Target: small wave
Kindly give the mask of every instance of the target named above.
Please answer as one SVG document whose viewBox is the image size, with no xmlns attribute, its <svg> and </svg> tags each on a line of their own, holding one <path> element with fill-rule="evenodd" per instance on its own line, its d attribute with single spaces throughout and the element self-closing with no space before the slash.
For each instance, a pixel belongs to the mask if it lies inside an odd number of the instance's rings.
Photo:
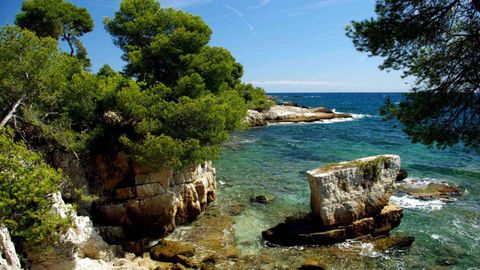
<svg viewBox="0 0 480 270">
<path fill-rule="evenodd" d="M 309 122 L 283 122 L 271 123 L 267 123 L 268 126 L 283 125 L 288 125 L 297 124 L 295 125 L 302 124 L 328 124 L 344 122 L 348 122 L 363 118 L 368 118 L 373 117 L 373 116 L 366 114 L 359 114 L 345 113 L 346 114 L 350 114 L 353 118 L 342 118 L 326 119 L 317 121 Z M 335 113 L 343 114 L 345 114 L 343 113 L 337 112 Z M 335 110 L 331 111 L 335 112 Z"/>
<path fill-rule="evenodd" d="M 360 114 L 344 112 L 338 112 L 334 109 L 332 109 L 332 112 L 339 114 L 348 114 L 352 116 L 352 118 L 357 119 L 366 118 L 370 118 L 374 117 L 374 116 L 367 114 Z"/>
<path fill-rule="evenodd" d="M 347 241 L 337 244 L 337 246 L 341 249 L 354 250 L 358 251 L 361 256 L 369 257 L 372 258 L 376 258 L 384 256 L 385 255 L 381 253 L 374 250 L 374 245 L 371 243 L 353 240 L 347 240 Z"/>
<path fill-rule="evenodd" d="M 243 140 L 239 140 L 238 143 L 243 144 L 249 144 L 254 143 L 257 141 L 253 139 L 241 139 Z"/>
<path fill-rule="evenodd" d="M 335 119 L 328 119 L 310 122 L 283 122 L 271 123 L 267 123 L 267 126 L 286 125 L 302 125 L 321 124 L 327 124 L 344 122 L 348 122 L 356 120 L 355 118 L 337 118 Z"/>
<path fill-rule="evenodd" d="M 228 141 L 224 143 L 225 148 L 226 147 L 233 148 L 237 148 L 241 145 L 247 144 L 251 144 L 256 143 L 256 140 L 252 139 L 241 138 L 234 136 L 232 136 Z"/>
<path fill-rule="evenodd" d="M 440 180 L 431 178 L 424 178 L 408 177 L 401 182 L 401 184 L 406 186 L 408 187 L 421 189 L 427 187 L 430 183 L 437 182 L 441 182 Z"/>
<path fill-rule="evenodd" d="M 390 202 L 394 204 L 398 205 L 404 208 L 415 209 L 428 210 L 426 211 L 440 210 L 446 203 L 445 201 L 437 199 L 433 200 L 420 200 L 408 195 L 404 195 L 406 196 L 393 196 L 390 198 Z"/>
</svg>

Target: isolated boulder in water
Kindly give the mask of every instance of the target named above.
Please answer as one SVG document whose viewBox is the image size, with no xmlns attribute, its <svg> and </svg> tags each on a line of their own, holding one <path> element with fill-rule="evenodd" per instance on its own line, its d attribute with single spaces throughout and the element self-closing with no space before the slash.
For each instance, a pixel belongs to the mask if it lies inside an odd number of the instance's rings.
<svg viewBox="0 0 480 270">
<path fill-rule="evenodd" d="M 394 183 L 400 169 L 400 157 L 396 155 L 384 155 L 364 158 L 348 162 L 344 162 L 315 169 L 307 172 L 308 179 L 311 191 L 311 206 L 315 217 L 322 224 L 327 226 L 336 225 L 348 225 L 355 221 L 363 218 L 377 215 L 388 203 L 390 196 L 395 193 L 395 187 Z"/>
<path fill-rule="evenodd" d="M 272 202 L 273 201 L 273 197 L 268 195 L 254 195 L 250 198 L 250 202 L 255 203 L 268 204 Z"/>
<path fill-rule="evenodd" d="M 403 208 L 388 203 L 390 197 L 395 191 L 394 183 L 400 167 L 400 157 L 395 155 L 382 155 L 326 166 L 307 172 L 311 190 L 311 203 L 312 213 L 305 216 L 289 218 L 274 227 L 262 232 L 263 237 L 270 244 L 287 246 L 306 245 L 327 245 L 370 235 L 384 235 L 399 225 L 403 214 Z"/>
</svg>

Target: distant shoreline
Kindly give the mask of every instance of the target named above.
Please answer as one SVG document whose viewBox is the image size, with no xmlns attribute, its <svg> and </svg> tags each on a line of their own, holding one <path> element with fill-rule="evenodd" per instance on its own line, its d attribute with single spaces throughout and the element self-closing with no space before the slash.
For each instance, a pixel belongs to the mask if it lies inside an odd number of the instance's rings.
<svg viewBox="0 0 480 270">
<path fill-rule="evenodd" d="M 408 91 L 406 92 L 327 92 L 321 91 L 323 92 L 266 92 L 267 95 L 284 94 L 399 94 L 408 93 Z"/>
</svg>

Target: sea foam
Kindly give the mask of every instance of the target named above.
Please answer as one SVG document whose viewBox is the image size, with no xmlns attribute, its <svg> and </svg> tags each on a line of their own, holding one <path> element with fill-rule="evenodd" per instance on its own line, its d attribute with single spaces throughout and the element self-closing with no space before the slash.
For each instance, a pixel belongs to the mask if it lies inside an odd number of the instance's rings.
<svg viewBox="0 0 480 270">
<path fill-rule="evenodd" d="M 390 198 L 390 202 L 394 204 L 398 205 L 404 208 L 411 209 L 420 209 L 429 211 L 438 210 L 439 210 L 447 203 L 444 201 L 436 199 L 432 200 L 420 200 L 408 195 L 404 195 L 406 196 L 393 196 Z"/>
</svg>

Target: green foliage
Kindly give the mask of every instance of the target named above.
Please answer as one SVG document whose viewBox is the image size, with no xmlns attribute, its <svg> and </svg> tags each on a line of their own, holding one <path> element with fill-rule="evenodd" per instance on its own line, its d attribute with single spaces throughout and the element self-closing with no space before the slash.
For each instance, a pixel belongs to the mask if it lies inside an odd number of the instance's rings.
<svg viewBox="0 0 480 270">
<path fill-rule="evenodd" d="M 195 99 L 183 97 L 177 102 L 170 102 L 163 100 L 161 95 L 156 94 L 167 87 L 158 85 L 156 88 L 143 91 L 138 86 L 134 86 L 128 90 L 124 89 L 117 94 L 117 107 L 124 119 L 128 119 L 131 126 L 130 132 L 121 135 L 121 142 L 132 150 L 137 160 L 161 166 L 170 166 L 176 168 L 209 159 L 217 157 L 221 143 L 225 141 L 228 135 L 227 131 L 239 126 L 240 119 L 239 115 L 245 111 L 240 112 L 234 110 L 235 107 L 230 105 L 231 100 L 219 98 L 212 95 L 208 95 Z"/>
<path fill-rule="evenodd" d="M 191 98 L 195 98 L 199 97 L 204 94 L 205 94 L 206 90 L 206 86 L 203 78 L 197 73 L 192 73 L 194 74 L 184 76 L 179 79 L 175 88 L 174 94 L 176 95 L 173 99 L 178 99 L 179 97 L 186 96 Z"/>
<path fill-rule="evenodd" d="M 68 60 L 63 54 L 59 52 L 55 41 L 50 38 L 38 38 L 34 33 L 14 27 L 7 26 L 0 30 L 0 89 L 2 89 L 0 96 L 0 106 L 3 118 L 12 109 L 17 102 L 28 105 L 41 101 L 45 101 L 52 98 L 51 93 L 51 89 L 63 84 L 65 78 L 64 73 L 68 68 Z"/>
<path fill-rule="evenodd" d="M 406 1 L 378 0 L 376 6 L 376 18 L 352 23 L 347 29 L 347 34 L 352 40 L 357 49 L 385 59 L 380 69 L 403 70 L 405 78 L 412 75 L 416 80 L 411 92 L 397 105 L 388 102 L 380 112 L 389 118 L 396 118 L 403 124 L 405 133 L 414 141 L 442 148 L 461 142 L 468 146 L 478 149 L 480 145 L 480 76 L 480 50 L 478 50 L 480 42 L 480 10 L 478 1 L 460 1 L 456 0 L 438 1 Z"/>
<path fill-rule="evenodd" d="M 10 231 L 15 239 L 25 242 L 28 246 L 33 247 L 39 244 L 52 243 L 58 239 L 60 233 L 68 229 L 70 223 L 69 219 L 63 219 L 51 212 L 51 202 L 48 198 L 49 194 L 58 191 L 61 180 L 61 173 L 51 168 L 43 161 L 41 156 L 28 150 L 23 144 L 13 142 L 12 132 L 3 128 L 0 131 L 0 223 L 5 225 Z"/>
<path fill-rule="evenodd" d="M 170 87 L 175 85 L 181 75 L 187 67 L 182 63 L 181 58 L 190 54 L 197 54 L 210 40 L 211 32 L 210 28 L 202 21 L 200 17 L 191 15 L 182 11 L 171 9 L 162 9 L 159 3 L 153 0 L 123 0 L 120 4 L 120 9 L 115 14 L 113 18 L 105 18 L 106 29 L 114 38 L 114 42 L 125 52 L 123 57 L 127 64 L 125 70 L 126 74 L 133 76 L 152 85 L 159 81 Z"/>
<path fill-rule="evenodd" d="M 248 107 L 263 108 L 267 106 L 265 93 L 259 88 L 241 84 L 242 67 L 225 48 L 207 46 L 211 33 L 207 25 L 198 17 L 172 9 L 162 9 L 158 3 L 152 0 L 123 0 L 113 19 L 106 19 L 106 27 L 114 36 L 115 42 L 125 53 L 127 63 L 125 74 L 137 77 L 137 82 L 116 72 L 109 66 L 103 66 L 96 75 L 81 69 L 85 59 L 69 57 L 59 51 L 53 39 L 36 37 L 32 32 L 15 28 L 5 28 L 2 32 L 12 32 L 4 38 L 5 58 L 1 58 L 5 67 L 19 68 L 14 74 L 9 70 L 0 70 L 9 76 L 4 84 L 19 87 L 12 82 L 16 80 L 24 81 L 24 72 L 38 73 L 43 81 L 35 80 L 30 85 L 1 95 L 3 115 L 26 92 L 29 97 L 23 99 L 22 105 L 15 113 L 21 121 L 15 125 L 16 131 L 24 134 L 24 130 L 34 130 L 35 141 L 73 152 L 81 157 L 98 152 L 106 154 L 113 149 L 125 151 L 136 160 L 153 166 L 177 168 L 217 157 L 221 144 L 228 138 L 228 133 L 242 127 L 242 122 Z M 40 62 L 30 66 L 16 65 L 22 54 Z M 52 1 L 58 9 L 68 13 L 70 8 L 61 7 L 62 1 Z M 29 17 L 27 10 L 37 10 L 33 8 L 26 8 L 17 18 Z M 12 93 L 19 93 L 12 97 L 6 95 Z M 34 96 L 28 93 L 35 88 Z M 12 46 L 12 40 L 20 44 Z M 55 36 L 53 32 L 44 35 Z M 33 0 L 37 5 L 41 0 Z M 33 134 L 25 134 L 30 139 Z"/>
<path fill-rule="evenodd" d="M 265 92 L 262 88 L 256 87 L 250 84 L 239 84 L 234 88 L 240 95 L 244 100 L 248 109 L 260 111 L 269 109 L 270 107 L 274 105 L 272 101 L 267 100 L 267 97 Z"/>
<path fill-rule="evenodd" d="M 76 48 L 76 56 L 85 60 L 84 64 L 89 66 L 89 61 L 86 55 L 86 50 L 78 39 L 81 36 L 93 30 L 94 23 L 89 13 L 85 8 L 81 8 L 63 0 L 26 0 L 22 6 L 22 12 L 18 13 L 15 22 L 18 26 L 34 31 L 40 37 L 50 37 L 58 40 L 60 38 L 68 44 L 71 50 L 70 54 L 74 55 Z"/>
<path fill-rule="evenodd" d="M 243 67 L 238 63 L 235 60 L 228 50 L 218 47 L 204 47 L 196 54 L 191 54 L 183 57 L 183 61 L 188 64 L 187 73 L 197 73 L 202 77 L 205 82 L 207 89 L 214 93 L 218 93 L 223 89 L 235 87 L 239 82 L 243 74 Z"/>
</svg>

